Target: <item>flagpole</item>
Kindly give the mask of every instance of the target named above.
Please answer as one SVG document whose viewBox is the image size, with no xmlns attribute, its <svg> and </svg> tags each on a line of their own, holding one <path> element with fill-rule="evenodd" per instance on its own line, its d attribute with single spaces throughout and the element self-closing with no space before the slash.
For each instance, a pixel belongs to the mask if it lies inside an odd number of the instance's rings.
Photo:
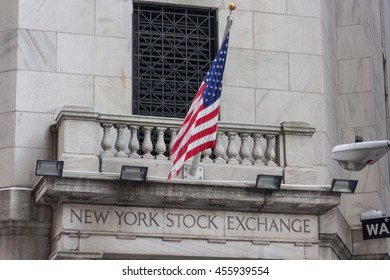
<svg viewBox="0 0 390 280">
<path fill-rule="evenodd" d="M 223 40 L 226 37 L 231 27 L 233 22 L 232 15 L 233 10 L 237 9 L 236 8 L 236 4 L 232 2 L 233 3 L 230 3 L 228 7 L 229 9 L 229 13 L 227 17 L 227 21 L 224 33 Z M 189 172 L 192 177 L 194 177 L 197 173 L 197 171 L 199 164 L 201 156 L 201 153 L 197 153 L 193 158 L 192 164 Z"/>
<path fill-rule="evenodd" d="M 225 38 L 232 25 L 233 22 L 232 15 L 233 10 L 237 9 L 236 8 L 236 4 L 234 3 L 230 3 L 228 7 L 229 9 L 229 13 L 227 17 L 227 23 L 225 29 L 224 35 L 223 38 Z"/>
</svg>

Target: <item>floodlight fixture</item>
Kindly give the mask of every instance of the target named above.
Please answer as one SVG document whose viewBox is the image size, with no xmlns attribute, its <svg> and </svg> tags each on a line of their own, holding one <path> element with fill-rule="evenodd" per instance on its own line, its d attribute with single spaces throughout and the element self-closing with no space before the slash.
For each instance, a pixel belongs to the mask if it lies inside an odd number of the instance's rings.
<svg viewBox="0 0 390 280">
<path fill-rule="evenodd" d="M 50 176 L 61 177 L 63 172 L 64 161 L 50 160 L 44 160 L 40 159 L 42 160 L 37 160 L 36 167 L 35 175 L 38 176 Z"/>
<path fill-rule="evenodd" d="M 259 174 L 258 176 L 257 174 L 256 185 L 256 189 L 267 189 L 276 190 L 280 189 L 283 177 L 284 176 L 279 175 L 275 175 Z"/>
<path fill-rule="evenodd" d="M 331 190 L 332 192 L 347 193 L 354 193 L 358 182 L 358 180 L 352 179 L 333 179 L 332 182 L 331 186 Z"/>
<path fill-rule="evenodd" d="M 128 166 L 124 165 L 126 166 L 122 166 L 120 178 L 121 181 L 146 181 L 147 174 L 148 170 L 148 167 L 136 166 Z"/>
</svg>

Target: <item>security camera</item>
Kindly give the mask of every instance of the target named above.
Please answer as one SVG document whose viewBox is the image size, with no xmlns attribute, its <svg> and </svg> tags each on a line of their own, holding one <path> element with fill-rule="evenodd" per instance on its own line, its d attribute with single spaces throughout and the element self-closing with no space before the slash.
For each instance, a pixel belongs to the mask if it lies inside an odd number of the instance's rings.
<svg viewBox="0 0 390 280">
<path fill-rule="evenodd" d="M 379 141 L 371 141 L 361 142 L 339 145 L 333 148 L 332 153 L 332 158 L 337 161 L 338 161 L 342 168 L 353 171 L 359 171 L 363 169 L 366 165 L 372 165 L 382 157 L 390 148 L 390 141 L 386 140 L 381 140 Z"/>
</svg>

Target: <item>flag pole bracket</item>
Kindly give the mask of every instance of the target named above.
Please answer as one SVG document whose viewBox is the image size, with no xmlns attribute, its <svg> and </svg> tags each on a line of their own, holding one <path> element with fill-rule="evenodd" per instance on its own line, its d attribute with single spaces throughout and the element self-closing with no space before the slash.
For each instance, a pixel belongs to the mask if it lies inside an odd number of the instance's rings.
<svg viewBox="0 0 390 280">
<path fill-rule="evenodd" d="M 204 179 L 203 166 L 199 166 L 195 169 L 195 173 L 194 175 L 190 174 L 194 172 L 191 172 L 192 166 L 190 165 L 185 165 L 183 168 L 183 173 L 182 171 L 183 177 L 183 179 L 192 180 L 202 180 Z"/>
</svg>

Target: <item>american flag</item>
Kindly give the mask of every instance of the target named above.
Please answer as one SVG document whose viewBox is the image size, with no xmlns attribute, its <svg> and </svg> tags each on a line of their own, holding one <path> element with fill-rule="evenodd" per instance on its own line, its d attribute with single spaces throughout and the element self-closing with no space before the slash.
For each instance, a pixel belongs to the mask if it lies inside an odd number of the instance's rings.
<svg viewBox="0 0 390 280">
<path fill-rule="evenodd" d="M 173 168 L 168 176 L 168 180 L 172 177 L 177 176 L 180 172 L 185 161 L 204 150 L 215 146 L 219 112 L 223 75 L 227 55 L 229 36 L 228 31 L 221 46 L 196 95 L 178 133 L 176 140 L 170 152 L 170 157 L 173 161 Z"/>
</svg>

